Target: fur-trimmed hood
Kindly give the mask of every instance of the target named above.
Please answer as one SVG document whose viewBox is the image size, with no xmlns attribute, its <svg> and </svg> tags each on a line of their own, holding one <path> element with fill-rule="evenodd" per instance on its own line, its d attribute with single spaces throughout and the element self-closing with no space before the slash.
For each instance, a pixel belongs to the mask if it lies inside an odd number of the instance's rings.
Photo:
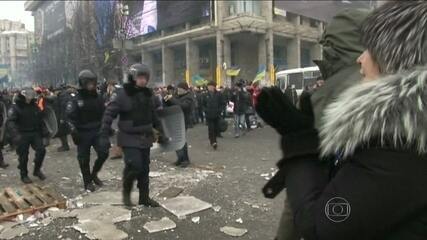
<svg viewBox="0 0 427 240">
<path fill-rule="evenodd" d="M 401 146 L 414 146 L 420 154 L 427 153 L 427 68 L 418 68 L 412 71 L 399 73 L 387 76 L 374 81 L 362 83 L 352 87 L 343 92 L 338 98 L 325 109 L 320 129 L 321 155 L 342 154 L 344 158 L 351 156 L 358 147 L 365 146 L 374 141 L 396 147 Z"/>
</svg>

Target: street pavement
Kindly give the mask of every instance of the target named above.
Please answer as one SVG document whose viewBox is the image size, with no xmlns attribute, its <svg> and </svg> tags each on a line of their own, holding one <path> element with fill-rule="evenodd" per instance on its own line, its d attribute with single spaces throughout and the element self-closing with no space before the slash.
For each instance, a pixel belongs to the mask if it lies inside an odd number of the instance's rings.
<svg viewBox="0 0 427 240">
<path fill-rule="evenodd" d="M 260 190 L 274 172 L 276 163 L 281 155 L 278 144 L 279 138 L 275 131 L 268 127 L 253 130 L 240 138 L 235 139 L 230 122 L 229 132 L 224 133 L 224 138 L 218 139 L 219 147 L 216 152 L 209 146 L 207 126 L 200 124 L 188 131 L 189 152 L 192 164 L 189 168 L 183 169 L 172 166 L 176 159 L 175 153 L 159 154 L 153 154 L 151 166 L 152 176 L 150 180 L 152 194 L 154 198 L 162 191 L 169 187 L 178 187 L 183 188 L 182 196 L 191 196 L 211 204 L 216 210 L 210 209 L 195 213 L 183 218 L 178 218 L 163 208 L 151 208 L 139 207 L 132 209 L 132 216 L 130 220 L 116 223 L 116 227 L 128 235 L 127 239 L 145 239 L 149 240 L 172 239 L 201 239 L 205 240 L 216 239 L 236 239 L 220 231 L 222 227 L 226 226 L 247 229 L 247 233 L 237 239 L 265 240 L 274 238 L 281 212 L 283 208 L 284 194 L 282 193 L 273 200 L 265 199 Z M 121 174 L 123 167 L 123 160 L 108 160 L 104 166 L 100 178 L 105 181 L 105 185 L 96 192 L 87 194 L 82 188 L 82 183 L 76 156 L 76 150 L 74 146 L 69 152 L 57 153 L 58 141 L 54 141 L 48 149 L 44 166 L 44 170 L 48 178 L 43 183 L 32 177 L 37 184 L 52 186 L 72 201 L 84 204 L 83 209 L 91 207 L 85 200 L 92 195 L 102 192 L 107 194 L 106 200 L 114 199 L 108 195 L 113 193 L 115 198 L 120 199 L 121 183 Z M 71 227 L 79 222 L 77 218 L 68 217 L 54 219 L 45 226 L 41 224 L 26 225 L 29 231 L 27 234 L 13 238 L 26 240 L 41 239 L 88 239 L 86 235 Z M 17 168 L 17 158 L 14 152 L 5 152 L 5 161 L 11 165 L 5 170 L 0 170 L 0 188 L 21 185 Z M 176 225 L 175 229 L 155 233 L 148 233 L 142 226 L 148 222 L 159 220 L 164 217 L 169 217 Z M 106 212 L 110 211 L 109 207 L 105 207 Z M 28 171 L 32 172 L 31 164 Z"/>
</svg>

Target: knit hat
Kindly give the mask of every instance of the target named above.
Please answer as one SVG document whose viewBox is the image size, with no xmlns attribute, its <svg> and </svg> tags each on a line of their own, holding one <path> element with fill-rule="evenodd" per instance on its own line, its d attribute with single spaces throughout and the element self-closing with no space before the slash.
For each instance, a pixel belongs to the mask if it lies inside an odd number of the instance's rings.
<svg viewBox="0 0 427 240">
<path fill-rule="evenodd" d="M 427 61 L 427 1 L 394 1 L 385 4 L 373 11 L 364 22 L 362 26 L 362 42 L 369 51 L 379 66 L 382 73 L 392 74 L 402 70 L 407 70 L 419 65 L 426 65 Z"/>
<path fill-rule="evenodd" d="M 180 82 L 177 86 L 177 88 L 181 88 L 187 91 L 188 91 L 189 87 L 187 83 L 185 82 Z"/>
</svg>

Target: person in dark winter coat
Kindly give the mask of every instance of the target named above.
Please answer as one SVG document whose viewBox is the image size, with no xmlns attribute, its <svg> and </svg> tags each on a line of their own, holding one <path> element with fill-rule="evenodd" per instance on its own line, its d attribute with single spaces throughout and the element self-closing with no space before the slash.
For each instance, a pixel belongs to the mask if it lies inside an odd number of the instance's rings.
<svg viewBox="0 0 427 240">
<path fill-rule="evenodd" d="M 427 33 L 427 3 L 423 1 L 403 1 L 386 3 L 375 10 L 365 21 L 362 27 L 362 42 L 366 49 L 357 61 L 360 65 L 364 81 L 347 89 L 329 104 L 324 111 L 319 129 L 314 129 L 314 121 L 307 113 L 297 110 L 285 96 L 275 89 L 264 89 L 259 98 L 257 109 L 263 118 L 280 133 L 283 153 L 283 157 L 279 164 L 292 211 L 296 229 L 300 236 L 307 240 L 316 239 L 355 239 L 359 240 L 380 239 L 427 239 L 427 193 L 421 183 L 427 181 L 427 120 L 426 109 L 427 95 L 424 89 L 427 87 L 427 44 L 425 40 Z M 269 193 L 273 189 L 266 189 Z"/>
<path fill-rule="evenodd" d="M 218 146 L 217 140 L 217 136 L 219 132 L 219 128 L 221 113 L 223 109 L 225 102 L 222 96 L 216 89 L 216 83 L 211 81 L 208 85 L 208 91 L 205 95 L 203 101 L 203 106 L 205 113 L 206 120 L 208 125 L 209 138 L 211 146 L 216 150 Z"/>
<path fill-rule="evenodd" d="M 33 182 L 28 176 L 28 171 L 27 169 L 29 150 L 30 145 L 34 149 L 35 153 L 34 164 L 34 170 L 33 175 L 42 180 L 47 178 L 41 170 L 45 155 L 46 154 L 44 138 L 48 138 L 48 132 L 43 122 L 43 117 L 44 113 L 40 110 L 36 104 L 36 94 L 34 90 L 30 88 L 25 88 L 17 95 L 15 103 L 9 110 L 8 115 L 8 123 L 7 127 L 9 128 L 13 143 L 17 148 L 16 150 L 18 157 L 21 181 L 27 184 Z"/>
<path fill-rule="evenodd" d="M 74 89 L 70 87 L 65 86 L 58 92 L 57 97 L 55 103 L 56 107 L 56 111 L 58 120 L 58 132 L 56 136 L 60 139 L 61 145 L 57 150 L 59 152 L 69 151 L 70 149 L 68 142 L 68 135 L 70 134 L 70 130 L 68 125 L 66 122 L 66 108 L 67 104 L 75 94 L 75 90 Z"/>
<path fill-rule="evenodd" d="M 4 109 L 0 109 L 0 119 L 1 129 L 0 133 L 4 134 L 3 135 L 2 138 L 0 142 L 0 168 L 4 168 L 2 169 L 8 168 L 9 164 L 5 163 L 2 151 L 6 138 L 5 140 L 5 136 L 4 132 L 6 131 L 6 124 L 3 124 L 7 118 L 6 111 L 7 111 L 7 107 L 6 102 L 4 98 L 3 94 L 0 94 L 0 103 L 2 104 L 2 108 Z"/>
<path fill-rule="evenodd" d="M 192 119 L 191 114 L 192 116 L 192 108 L 194 99 L 189 90 L 188 84 L 186 82 L 182 82 L 177 85 L 177 92 L 176 97 L 169 95 L 165 96 L 165 101 L 167 106 L 176 105 L 180 106 L 184 114 L 185 120 L 185 124 L 187 130 L 191 123 Z M 181 150 L 176 151 L 178 159 L 174 165 L 179 166 L 184 168 L 189 166 L 190 160 L 188 154 L 188 145 L 186 142 L 184 146 Z"/>
<path fill-rule="evenodd" d="M 197 111 L 196 116 L 197 114 L 198 121 L 200 121 L 200 123 L 204 123 L 205 121 L 204 113 L 203 102 L 203 97 L 205 93 L 204 94 L 203 88 L 199 87 L 201 88 L 196 88 L 196 95 L 197 107 Z"/>
<path fill-rule="evenodd" d="M 97 82 L 97 76 L 89 70 L 84 70 L 79 73 L 79 82 L 80 88 L 75 96 L 73 96 L 67 104 L 66 109 L 66 117 L 73 141 L 77 146 L 77 157 L 83 178 L 84 188 L 92 192 L 95 191 L 94 183 L 99 186 L 103 185 L 102 181 L 98 178 L 98 174 L 108 157 L 109 151 L 108 147 L 100 145 L 99 138 L 99 130 L 101 126 L 101 122 L 105 108 L 104 104 L 104 100 L 100 93 L 99 95 L 96 90 Z M 94 163 L 92 172 L 90 168 L 90 150 L 93 147 L 97 154 L 97 158 Z"/>
<path fill-rule="evenodd" d="M 248 127 L 246 123 L 245 113 L 246 114 L 247 113 L 250 103 L 250 98 L 249 93 L 244 90 L 243 80 L 240 81 L 242 82 L 237 83 L 234 91 L 231 97 L 231 100 L 234 104 L 234 122 L 235 126 L 234 128 L 235 132 L 235 136 L 236 138 L 240 137 L 241 131 L 241 130 L 246 131 Z"/>
<path fill-rule="evenodd" d="M 106 109 L 103 119 L 102 127 L 100 133 L 103 140 L 103 145 L 109 145 L 109 130 L 114 119 L 120 115 L 118 125 L 119 131 L 117 135 L 117 144 L 123 149 L 125 166 L 123 174 L 123 201 L 126 206 L 133 206 L 130 195 L 135 179 L 138 183 L 139 193 L 139 204 L 158 208 L 159 204 L 149 197 L 149 179 L 150 149 L 155 140 L 153 128 L 156 128 L 160 133 L 159 141 L 164 141 L 163 132 L 155 110 L 157 109 L 156 102 L 156 98 L 153 92 L 147 85 L 150 78 L 150 70 L 146 64 L 135 64 L 130 67 L 128 75 L 128 82 L 114 94 Z"/>
</svg>

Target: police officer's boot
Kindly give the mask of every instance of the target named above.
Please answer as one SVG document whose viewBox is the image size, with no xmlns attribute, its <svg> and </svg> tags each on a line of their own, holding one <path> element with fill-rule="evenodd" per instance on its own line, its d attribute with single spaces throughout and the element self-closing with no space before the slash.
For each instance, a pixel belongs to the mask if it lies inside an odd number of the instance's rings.
<svg viewBox="0 0 427 240">
<path fill-rule="evenodd" d="M 24 184 L 28 184 L 33 183 L 31 179 L 28 176 L 28 172 L 24 170 L 21 170 L 20 172 L 21 180 Z"/>
<path fill-rule="evenodd" d="M 138 179 L 139 197 L 139 202 L 138 200 L 139 205 L 143 205 L 147 207 L 158 207 L 160 206 L 157 202 L 150 198 L 149 194 L 150 192 L 150 182 L 149 178 L 148 173 L 141 176 L 140 175 Z"/>
<path fill-rule="evenodd" d="M 132 203 L 131 198 L 131 194 L 133 186 L 134 180 L 135 179 L 133 175 L 131 174 L 127 168 L 126 166 L 124 171 L 123 178 L 123 192 L 122 190 L 123 203 L 125 206 L 129 207 L 136 206 Z"/>
<path fill-rule="evenodd" d="M 34 161 L 34 169 L 33 176 L 37 177 L 42 181 L 46 179 L 46 177 L 42 171 L 41 168 L 42 167 L 43 159 L 45 154 L 45 150 L 41 152 L 36 152 L 36 159 Z"/>
<path fill-rule="evenodd" d="M 99 179 L 98 174 L 100 171 L 104 163 L 108 157 L 108 151 L 104 151 L 106 152 L 98 152 L 98 157 L 95 162 L 92 171 L 91 176 L 93 181 L 96 185 L 101 187 L 103 186 L 103 182 Z"/>
<path fill-rule="evenodd" d="M 61 142 L 61 146 L 57 149 L 57 152 L 62 152 L 69 151 L 70 149 L 68 142 L 67 135 L 63 136 L 62 136 L 59 138 Z"/>
<path fill-rule="evenodd" d="M 140 188 L 139 191 L 139 205 L 143 205 L 147 207 L 159 207 L 160 205 L 154 200 L 149 197 L 149 189 L 147 188 Z"/>
</svg>

